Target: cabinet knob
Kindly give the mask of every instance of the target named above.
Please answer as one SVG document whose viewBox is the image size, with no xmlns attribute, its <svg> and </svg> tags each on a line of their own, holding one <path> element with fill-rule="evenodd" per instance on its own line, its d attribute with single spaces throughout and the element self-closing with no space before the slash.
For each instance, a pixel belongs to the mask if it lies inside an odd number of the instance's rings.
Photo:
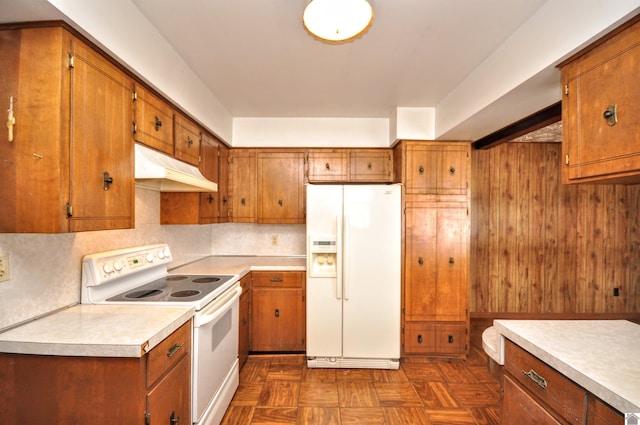
<svg viewBox="0 0 640 425">
<path fill-rule="evenodd" d="M 454 265 L 455 261 L 454 257 L 450 257 L 449 259 L 449 263 L 450 265 Z"/>
<path fill-rule="evenodd" d="M 278 318 L 280 317 L 280 313 L 279 309 L 275 309 L 275 317 Z"/>
<path fill-rule="evenodd" d="M 193 141 L 190 137 L 187 137 L 187 144 L 189 148 L 192 146 L 194 142 Z"/>
<path fill-rule="evenodd" d="M 454 342 L 454 336 L 452 335 L 448 335 L 448 343 L 451 344 Z"/>
<path fill-rule="evenodd" d="M 603 114 L 603 118 L 608 121 L 606 123 L 610 126 L 614 126 L 617 122 L 617 105 L 615 104 L 610 104 L 607 108 Z"/>
<path fill-rule="evenodd" d="M 372 168 L 372 164 L 370 161 L 367 165 L 368 170 L 371 170 Z"/>
<path fill-rule="evenodd" d="M 109 190 L 111 183 L 112 185 L 114 181 L 112 177 L 111 178 L 109 174 L 106 170 L 103 174 L 103 190 L 105 191 Z"/>
<path fill-rule="evenodd" d="M 155 125 L 154 126 L 156 131 L 159 131 L 162 125 L 162 121 L 156 116 L 154 117 L 155 121 Z"/>
<path fill-rule="evenodd" d="M 180 418 L 176 416 L 174 411 L 172 411 L 170 417 L 170 425 L 176 425 L 180 422 Z"/>
<path fill-rule="evenodd" d="M 246 206 L 246 200 L 245 198 L 241 198 L 241 204 L 242 206 Z"/>
<path fill-rule="evenodd" d="M 330 170 L 330 164 L 328 162 L 325 164 L 325 168 L 328 170 Z"/>
<path fill-rule="evenodd" d="M 418 263 L 421 267 L 424 263 L 424 261 L 423 257 L 418 257 Z"/>
<path fill-rule="evenodd" d="M 208 198 L 208 201 L 210 204 L 213 203 L 214 198 L 212 194 L 209 194 L 207 200 Z"/>
<path fill-rule="evenodd" d="M 420 175 L 423 175 L 425 170 L 424 168 L 425 167 L 421 165 L 420 167 L 419 165 L 418 171 Z"/>
<path fill-rule="evenodd" d="M 456 170 L 455 169 L 453 166 L 450 166 L 449 171 L 450 175 L 454 175 Z"/>
<path fill-rule="evenodd" d="M 420 345 L 423 341 L 423 338 L 421 334 L 420 333 L 417 337 L 417 341 Z"/>
<path fill-rule="evenodd" d="M 226 196 L 224 197 L 223 197 L 222 201 L 223 205 L 226 205 L 227 204 L 227 200 Z"/>
<path fill-rule="evenodd" d="M 278 205 L 281 207 L 283 207 L 283 200 L 281 199 L 278 200 Z"/>
</svg>

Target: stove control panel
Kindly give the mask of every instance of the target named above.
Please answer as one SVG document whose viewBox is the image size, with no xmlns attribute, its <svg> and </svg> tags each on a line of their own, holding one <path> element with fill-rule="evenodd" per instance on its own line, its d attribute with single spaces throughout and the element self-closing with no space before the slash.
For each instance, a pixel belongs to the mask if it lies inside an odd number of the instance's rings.
<svg viewBox="0 0 640 425">
<path fill-rule="evenodd" d="M 168 244 L 154 244 L 137 247 L 128 248 L 87 255 L 83 257 L 82 268 L 82 274 L 83 286 L 96 286 L 113 280 L 120 279 L 145 271 L 152 271 L 156 270 L 162 273 L 166 273 L 167 264 L 172 261 L 172 257 Z"/>
</svg>

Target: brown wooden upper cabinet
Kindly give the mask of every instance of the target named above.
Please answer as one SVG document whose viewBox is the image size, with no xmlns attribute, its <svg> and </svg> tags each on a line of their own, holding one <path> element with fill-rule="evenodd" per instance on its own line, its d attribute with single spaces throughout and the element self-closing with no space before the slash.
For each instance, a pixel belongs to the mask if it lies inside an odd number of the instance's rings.
<svg viewBox="0 0 640 425">
<path fill-rule="evenodd" d="M 134 227 L 134 186 L 133 139 L 131 129 L 133 110 L 131 99 L 133 80 L 100 54 L 61 26 L 0 30 L 0 62 L 4 65 L 0 82 L 0 97 L 8 103 L 13 98 L 12 112 L 15 118 L 11 139 L 6 126 L 0 138 L 0 232 L 53 233 L 128 228 Z"/>
<path fill-rule="evenodd" d="M 304 153 L 300 151 L 268 152 L 261 151 L 257 155 L 257 179 L 258 185 L 257 198 L 257 223 L 301 224 L 305 223 L 304 160 Z"/>
<path fill-rule="evenodd" d="M 404 177 L 405 193 L 415 195 L 440 195 L 467 196 L 470 165 L 470 143 L 458 142 L 439 142 L 403 142 L 405 147 L 404 156 Z"/>
<path fill-rule="evenodd" d="M 636 18 L 630 22 L 561 64 L 563 92 L 562 105 L 563 139 L 563 183 L 571 183 L 599 181 L 640 183 L 640 104 L 640 85 L 638 81 L 640 74 L 640 18 Z"/>
<path fill-rule="evenodd" d="M 157 96 L 152 92 L 140 84 L 136 84 L 133 98 L 135 107 L 134 135 L 135 141 L 165 153 L 173 157 L 174 155 L 174 130 L 173 125 L 175 110 L 166 102 Z"/>
<path fill-rule="evenodd" d="M 230 217 L 232 222 L 243 222 L 254 223 L 256 219 L 256 151 L 252 149 L 231 149 L 229 155 L 229 184 L 231 188 L 231 206 Z"/>
<path fill-rule="evenodd" d="M 200 165 L 200 159 L 201 137 L 200 129 L 195 122 L 194 122 L 181 113 L 175 113 L 175 158 L 183 161 L 197 167 Z"/>
<path fill-rule="evenodd" d="M 308 179 L 309 183 L 333 182 L 337 183 L 354 182 L 393 182 L 393 154 L 391 149 L 309 149 L 308 154 Z"/>
</svg>

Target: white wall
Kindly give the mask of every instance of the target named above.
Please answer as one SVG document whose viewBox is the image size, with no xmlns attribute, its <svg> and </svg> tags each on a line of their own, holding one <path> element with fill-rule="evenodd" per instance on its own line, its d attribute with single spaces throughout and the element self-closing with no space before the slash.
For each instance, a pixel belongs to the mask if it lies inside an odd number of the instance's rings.
<svg viewBox="0 0 640 425">
<path fill-rule="evenodd" d="M 234 147 L 267 147 L 280 146 L 303 147 L 389 147 L 389 120 L 385 118 L 253 118 L 235 117 L 233 123 Z"/>
</svg>

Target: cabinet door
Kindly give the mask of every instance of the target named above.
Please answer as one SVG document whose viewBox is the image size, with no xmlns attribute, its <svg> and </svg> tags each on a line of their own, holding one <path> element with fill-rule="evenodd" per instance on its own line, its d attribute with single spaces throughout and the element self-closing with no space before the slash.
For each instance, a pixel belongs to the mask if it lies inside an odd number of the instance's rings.
<svg viewBox="0 0 640 425">
<path fill-rule="evenodd" d="M 134 136 L 136 141 L 174 157 L 174 130 L 173 126 L 174 114 L 174 109 L 166 102 L 141 85 L 137 84 L 135 88 L 135 117 Z"/>
<path fill-rule="evenodd" d="M 468 218 L 466 205 L 443 203 L 439 204 L 419 203 L 406 203 L 405 307 L 405 320 L 412 321 L 438 320 L 443 321 L 465 321 L 468 302 Z"/>
<path fill-rule="evenodd" d="M 233 222 L 255 222 L 256 200 L 256 154 L 254 150 L 250 150 L 238 149 L 230 152 L 230 162 L 231 196 L 232 200 L 231 205 L 232 210 L 231 215 Z"/>
<path fill-rule="evenodd" d="M 391 182 L 393 179 L 393 170 L 392 151 L 385 149 L 383 150 L 351 150 L 349 154 L 350 156 L 350 163 L 349 180 L 355 182 Z"/>
<path fill-rule="evenodd" d="M 70 231 L 80 231 L 125 228 L 134 228 L 134 144 L 131 128 L 133 117 L 133 106 L 131 99 L 133 84 L 132 80 L 108 61 L 81 42 L 75 40 L 73 49 L 74 63 L 72 70 L 71 139 L 71 192 Z"/>
<path fill-rule="evenodd" d="M 563 170 L 563 178 L 566 183 L 582 179 L 606 179 L 619 176 L 636 175 L 640 172 L 640 122 L 637 118 L 640 114 L 640 86 L 637 79 L 640 74 L 640 22 L 637 23 L 562 68 L 563 82 L 565 89 L 562 101 L 563 140 L 565 163 Z M 613 114 L 614 106 L 617 119 L 612 117 L 611 122 L 604 116 L 609 113 Z"/>
<path fill-rule="evenodd" d="M 176 366 L 165 376 L 161 380 L 158 384 L 149 391 L 147 398 L 147 412 L 149 425 L 163 425 L 176 423 L 187 424 L 191 424 L 191 404 L 190 400 L 191 382 L 191 356 L 184 356 Z"/>
<path fill-rule="evenodd" d="M 504 393 L 501 409 L 501 425 L 519 425 L 526 423 L 540 425 L 559 425 L 563 424 L 559 421 L 532 397 L 515 383 L 511 379 L 507 374 L 503 377 Z"/>
<path fill-rule="evenodd" d="M 175 158 L 196 166 L 200 166 L 200 156 L 201 136 L 199 127 L 196 124 L 181 113 L 176 113 L 174 129 L 175 133 Z"/>
<path fill-rule="evenodd" d="M 348 178 L 347 165 L 347 150 L 310 150 L 308 153 L 308 180 L 310 183 L 317 182 L 346 182 Z"/>
<path fill-rule="evenodd" d="M 219 165 L 218 142 L 210 135 L 203 132 L 201 143 L 201 157 L 200 170 L 205 177 L 210 180 L 219 184 Z M 201 193 L 200 198 L 199 211 L 200 209 L 199 220 L 199 224 L 205 224 L 218 222 L 219 210 L 219 192 L 213 192 L 211 193 Z"/>
<path fill-rule="evenodd" d="M 304 337 L 304 313 L 303 290 L 290 288 L 265 288 L 253 287 L 251 303 L 252 309 L 251 317 L 252 329 L 251 342 L 253 351 L 303 351 L 305 346 Z"/>
<path fill-rule="evenodd" d="M 304 223 L 305 219 L 304 184 L 304 154 L 300 152 L 259 152 L 257 158 L 258 182 L 257 223 Z"/>
<path fill-rule="evenodd" d="M 66 64 L 70 43 L 68 34 L 60 28 L 33 28 L 0 31 L 0 60 L 2 67 L 0 82 L 0 97 L 7 102 L 14 96 L 13 109 L 17 124 L 13 128 L 13 142 L 9 142 L 4 119 L 0 136 L 0 225 L 0 233 L 17 232 L 41 232 L 46 233 L 67 232 L 69 224 L 65 212 L 65 205 L 69 200 L 69 143 L 69 71 Z"/>
<path fill-rule="evenodd" d="M 225 146 L 221 144 L 219 147 L 219 171 L 218 194 L 218 209 L 219 207 L 218 222 L 220 223 L 229 221 L 230 207 L 230 197 L 229 174 L 229 149 Z"/>
</svg>

